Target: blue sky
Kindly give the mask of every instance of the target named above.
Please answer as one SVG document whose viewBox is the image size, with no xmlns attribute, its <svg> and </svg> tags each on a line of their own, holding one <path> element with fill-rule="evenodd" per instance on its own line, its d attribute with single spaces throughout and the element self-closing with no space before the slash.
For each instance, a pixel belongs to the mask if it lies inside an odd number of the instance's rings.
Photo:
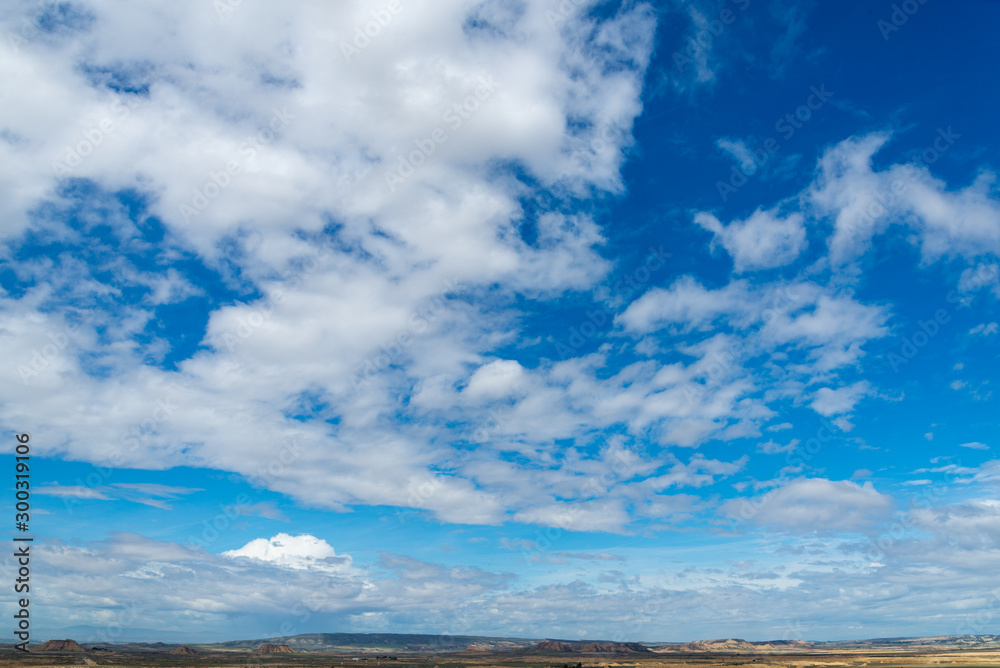
<svg viewBox="0 0 1000 668">
<path fill-rule="evenodd" d="M 0 419 L 7 433 L 31 433 L 36 630 L 42 634 L 82 625 L 98 640 L 123 627 L 215 640 L 332 631 L 422 632 L 661 641 L 707 638 L 822 639 L 991 632 L 1000 588 L 993 566 L 1000 555 L 997 400 L 1000 203 L 993 75 L 1000 4 L 983 0 L 821 3 L 739 0 L 646 3 L 417 1 L 254 6 L 222 0 L 198 4 L 19 3 L 2 25 L 0 328 L 4 349 Z"/>
</svg>

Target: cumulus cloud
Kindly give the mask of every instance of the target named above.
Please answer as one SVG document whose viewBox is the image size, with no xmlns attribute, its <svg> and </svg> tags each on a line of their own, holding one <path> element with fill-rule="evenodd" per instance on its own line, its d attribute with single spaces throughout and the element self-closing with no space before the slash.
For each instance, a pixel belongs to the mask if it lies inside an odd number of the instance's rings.
<svg viewBox="0 0 1000 668">
<path fill-rule="evenodd" d="M 352 561 L 350 556 L 336 554 L 335 549 L 324 540 L 307 534 L 293 536 L 285 533 L 281 533 L 269 539 L 258 538 L 235 550 L 221 552 L 222 556 L 235 559 L 242 558 L 265 562 L 286 568 L 298 570 L 323 570 L 340 571 L 351 566 Z"/>
<path fill-rule="evenodd" d="M 814 361 L 817 370 L 826 371 L 854 364 L 865 354 L 861 346 L 869 340 L 881 338 L 888 334 L 885 324 L 888 319 L 887 309 L 881 306 L 863 304 L 855 300 L 848 294 L 835 294 L 808 285 L 795 288 L 798 309 L 775 309 L 773 318 L 764 326 L 762 334 L 764 338 L 777 343 L 795 343 L 809 351 L 809 355 Z"/>
<path fill-rule="evenodd" d="M 791 410 L 805 405 L 846 431 L 863 398 L 879 396 L 875 380 L 857 379 L 872 343 L 886 336 L 892 307 L 852 292 L 850 265 L 895 225 L 928 263 L 958 259 L 962 299 L 1000 293 L 996 193 L 986 169 L 967 184 L 947 184 L 921 164 L 873 167 L 888 133 L 848 138 L 819 156 L 814 183 L 794 196 L 721 219 L 702 211 L 694 218 L 733 259 L 736 277 L 692 275 L 687 264 L 606 296 L 620 258 L 592 203 L 626 192 L 622 168 L 634 148 L 633 125 L 659 90 L 643 91 L 662 17 L 681 15 L 681 43 L 692 50 L 668 77 L 682 92 L 712 84 L 724 62 L 714 30 L 719 7 L 699 2 L 665 9 L 646 3 L 563 2 L 556 21 L 545 4 L 485 0 L 413 0 L 367 40 L 356 41 L 379 3 L 359 0 L 289 6 L 241 3 L 220 15 L 167 3 L 132 5 L 88 0 L 73 4 L 13 3 L 0 21 L 4 36 L 36 24 L 36 36 L 0 47 L 0 68 L 11 103 L 0 108 L 0 260 L 9 261 L 1 294 L 0 421 L 11 428 L 31 425 L 36 455 L 117 468 L 203 467 L 248 479 L 298 507 L 343 513 L 363 506 L 402 508 L 441 523 L 505 526 L 504 549 L 545 552 L 517 574 L 461 564 L 457 548 L 446 565 L 385 552 L 363 564 L 312 534 L 261 536 L 220 554 L 133 534 L 113 533 L 107 540 L 41 544 L 39 559 L 49 571 L 37 604 L 73 625 L 105 620 L 113 607 L 141 600 L 147 626 L 225 630 L 237 616 L 249 633 L 271 634 L 292 618 L 297 631 L 360 627 L 575 636 L 590 628 L 663 638 L 662 619 L 680 620 L 689 635 L 727 622 L 770 633 L 778 609 L 842 624 L 878 613 L 890 624 L 939 623 L 941 607 L 983 592 L 990 575 L 969 577 L 968 563 L 995 563 L 995 508 L 984 500 L 921 509 L 912 516 L 926 535 L 873 565 L 865 550 L 810 535 L 865 531 L 890 516 L 894 503 L 868 483 L 801 478 L 802 466 L 788 466 L 767 482 L 748 478 L 749 456 L 697 452 L 746 439 L 767 455 L 792 452 L 799 441 L 764 440 L 761 432 L 791 430 Z M 716 520 L 721 513 L 791 534 L 771 565 L 727 564 L 637 566 L 632 577 L 606 569 L 611 561 L 643 562 L 627 544 L 638 531 L 683 530 L 691 519 Z M 133 502 L 168 510 L 202 490 L 151 483 L 104 483 L 98 486 L 43 484 L 42 499 Z M 592 335 L 536 330 L 537 321 L 578 308 Z M 965 485 L 996 485 L 997 462 L 976 467 L 940 466 Z M 771 15 L 789 26 L 773 53 L 787 56 L 803 23 L 798 10 L 776 7 Z M 245 524 L 286 518 L 272 501 L 238 507 Z M 544 547 L 545 537 L 577 532 L 611 545 Z M 827 237 L 828 257 L 806 259 L 807 233 Z M 724 138 L 717 145 L 748 167 L 747 144 Z M 733 488 L 771 490 L 754 499 L 719 502 Z M 970 334 L 992 336 L 996 323 L 982 323 Z M 576 572 L 544 570 L 572 559 Z M 728 8 L 743 22 L 748 1 Z M 662 615 L 636 619 L 652 603 Z M 879 585 L 894 582 L 892 602 Z"/>
<path fill-rule="evenodd" d="M 816 215 L 827 217 L 833 221 L 833 233 L 829 240 L 830 256 L 835 263 L 849 262 L 865 252 L 876 236 L 883 233 L 893 224 L 902 225 L 916 232 L 910 239 L 919 246 L 925 262 L 933 262 L 944 256 L 962 256 L 970 260 L 1000 251 L 1000 201 L 993 196 L 991 184 L 995 176 L 985 171 L 971 184 L 961 189 L 949 190 L 942 181 L 933 177 L 926 165 L 913 163 L 895 164 L 876 172 L 872 165 L 873 157 L 892 137 L 886 133 L 875 133 L 845 140 L 827 151 L 818 161 L 818 177 L 805 194 Z M 961 137 L 948 128 L 942 128 L 929 140 L 950 146 Z"/>
<path fill-rule="evenodd" d="M 585 210 L 528 212 L 521 203 L 541 191 L 555 197 L 623 191 L 621 175 L 652 49 L 656 18 L 649 4 L 630 4 L 600 20 L 583 8 L 553 30 L 545 7 L 467 1 L 408 4 L 370 43 L 355 45 L 355 28 L 371 20 L 372 2 L 288 8 L 241 5 L 225 15 L 182 11 L 172 5 L 123 9 L 95 0 L 78 5 L 80 20 L 0 54 L 0 69 L 23 104 L 0 109 L 0 121 L 13 141 L 2 141 L 5 258 L 39 239 L 61 245 L 16 267 L 24 291 L 0 293 L 0 327 L 6 335 L 2 372 L 21 381 L 0 410 L 4 423 L 31 421 L 49 453 L 95 463 L 156 469 L 184 465 L 221 469 L 261 480 L 268 488 L 321 508 L 344 510 L 353 504 L 396 505 L 432 513 L 447 521 L 493 524 L 519 510 L 517 498 L 468 477 L 472 464 L 438 443 L 498 434 L 491 402 L 533 386 L 516 360 L 497 360 L 494 350 L 511 336 L 514 314 L 498 305 L 593 288 L 612 266 L 599 252 L 604 235 Z M 535 380 L 539 392 L 509 428 L 524 429 L 544 411 L 537 402 L 556 388 Z M 7 29 L 36 18 L 34 6 L 25 2 L 9 13 Z M 553 421 L 552 429 L 568 435 L 591 428 L 573 419 Z M 167 304 L 199 315 L 191 321 L 164 321 Z M 51 333 L 54 354 L 37 342 Z M 443 414 L 465 405 L 460 421 Z M 165 334 L 172 326 L 185 330 L 183 339 Z M 146 493 L 148 504 L 169 501 Z M 467 401 L 454 401 L 464 385 Z"/>
<path fill-rule="evenodd" d="M 482 366 L 471 376 L 463 393 L 472 397 L 492 397 L 505 396 L 516 391 L 524 376 L 524 370 L 518 362 L 511 360 L 498 360 Z"/>
<path fill-rule="evenodd" d="M 885 325 L 889 314 L 885 306 L 860 303 L 848 292 L 807 282 L 779 282 L 753 288 L 743 279 L 733 281 L 718 289 L 707 289 L 691 277 L 682 277 L 669 288 L 653 288 L 633 303 L 614 320 L 627 332 L 638 334 L 657 332 L 671 336 L 694 332 L 735 330 L 742 338 L 740 344 L 725 350 L 725 340 L 718 332 L 693 349 L 715 348 L 716 365 L 733 372 L 740 371 L 735 362 L 753 351 L 771 351 L 779 349 L 795 354 L 796 363 L 787 366 L 788 372 L 805 375 L 809 380 L 855 364 L 866 354 L 862 346 L 870 340 L 882 338 L 890 332 Z"/>
<path fill-rule="evenodd" d="M 851 385 L 834 389 L 826 387 L 817 390 L 811 405 L 815 411 L 827 417 L 844 414 L 851 413 L 857 403 L 871 392 L 871 385 L 866 381 L 859 381 Z"/>
<path fill-rule="evenodd" d="M 691 276 L 684 276 L 667 289 L 654 288 L 630 305 L 625 312 L 616 318 L 629 331 L 648 332 L 671 324 L 682 330 L 707 328 L 717 317 L 744 310 L 748 302 L 749 285 L 743 282 L 733 282 L 718 290 L 707 289 Z"/>
<path fill-rule="evenodd" d="M 718 316 L 745 309 L 749 286 L 742 282 L 733 282 L 718 290 L 707 289 L 691 276 L 684 276 L 667 289 L 654 288 L 630 305 L 625 312 L 616 318 L 628 331 L 647 332 L 668 325 L 675 325 L 678 329 L 706 328 Z"/>
<path fill-rule="evenodd" d="M 712 214 L 701 212 L 694 216 L 694 222 L 715 235 L 715 242 L 719 242 L 733 258 L 736 273 L 784 266 L 795 260 L 806 246 L 806 234 L 803 214 L 793 213 L 783 217 L 775 210 L 765 211 L 758 209 L 744 221 L 735 220 L 725 226 Z"/>
</svg>

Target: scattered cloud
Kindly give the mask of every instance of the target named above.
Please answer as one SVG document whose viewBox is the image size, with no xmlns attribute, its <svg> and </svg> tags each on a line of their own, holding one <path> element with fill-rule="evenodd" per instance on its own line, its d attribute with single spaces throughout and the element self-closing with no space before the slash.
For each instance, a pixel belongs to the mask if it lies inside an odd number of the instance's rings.
<svg viewBox="0 0 1000 668">
<path fill-rule="evenodd" d="M 723 503 L 723 510 L 734 518 L 750 515 L 746 519 L 753 523 L 795 532 L 863 532 L 871 529 L 889 517 L 894 505 L 892 498 L 876 490 L 870 481 L 861 485 L 848 481 L 836 481 L 820 478 L 804 478 L 791 481 L 756 499 L 739 501 L 734 500 Z"/>
<path fill-rule="evenodd" d="M 986 450 L 990 449 L 989 446 L 983 443 L 973 441 L 975 442 L 961 443 L 960 447 L 978 450 Z"/>
<path fill-rule="evenodd" d="M 776 210 L 764 211 L 757 209 L 747 220 L 730 222 L 726 227 L 713 215 L 706 213 L 695 214 L 694 222 L 714 234 L 716 242 L 720 243 L 733 258 L 736 272 L 741 273 L 754 270 L 767 269 L 784 266 L 794 261 L 806 247 L 806 233 L 803 214 L 794 213 L 782 218 Z"/>
<path fill-rule="evenodd" d="M 171 506 L 168 502 L 177 500 L 192 494 L 205 490 L 148 483 L 114 483 L 92 487 L 78 485 L 64 486 L 57 483 L 52 485 L 44 485 L 34 490 L 36 494 L 47 495 L 76 500 L 105 500 L 110 501 L 123 500 L 155 507 L 165 510 L 170 510 Z"/>
<path fill-rule="evenodd" d="M 969 335 L 974 335 L 989 336 L 997 333 L 1000 326 L 995 322 L 991 322 L 989 323 L 982 323 L 969 330 Z"/>
<path fill-rule="evenodd" d="M 823 387 L 817 390 L 811 405 L 816 412 L 827 417 L 849 413 L 853 411 L 856 404 L 863 398 L 871 394 L 871 385 L 866 381 L 859 381 L 851 385 L 835 389 Z"/>
</svg>

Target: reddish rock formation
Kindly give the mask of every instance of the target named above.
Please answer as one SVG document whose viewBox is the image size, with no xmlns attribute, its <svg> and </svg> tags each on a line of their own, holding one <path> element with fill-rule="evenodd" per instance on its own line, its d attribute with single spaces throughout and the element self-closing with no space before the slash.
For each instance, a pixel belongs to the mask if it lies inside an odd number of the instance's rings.
<svg viewBox="0 0 1000 668">
<path fill-rule="evenodd" d="M 196 651 L 187 646 L 182 646 L 170 651 L 170 654 L 175 655 L 196 655 L 200 653 Z"/>
<path fill-rule="evenodd" d="M 87 650 L 75 641 L 71 639 L 63 640 L 50 640 L 31 650 L 37 652 L 46 652 L 50 651 L 55 652 L 84 652 Z"/>
</svg>

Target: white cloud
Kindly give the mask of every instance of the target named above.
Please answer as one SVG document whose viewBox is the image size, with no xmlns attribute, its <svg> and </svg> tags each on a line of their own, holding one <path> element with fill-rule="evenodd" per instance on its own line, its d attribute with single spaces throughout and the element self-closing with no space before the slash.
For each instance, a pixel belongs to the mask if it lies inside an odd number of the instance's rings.
<svg viewBox="0 0 1000 668">
<path fill-rule="evenodd" d="M 290 521 L 275 505 L 269 502 L 259 502 L 254 504 L 250 504 L 243 506 L 235 506 L 240 515 L 250 517 L 254 516 L 274 520 L 282 521 L 286 522 Z"/>
<path fill-rule="evenodd" d="M 515 521 L 574 531 L 599 531 L 618 532 L 628 521 L 626 509 L 620 500 L 609 499 L 572 504 L 555 503 L 526 509 L 517 513 L 514 518 Z"/>
<path fill-rule="evenodd" d="M 125 500 L 166 510 L 171 510 L 168 502 L 203 490 L 199 489 L 148 483 L 112 483 L 108 485 L 86 486 L 79 485 L 63 486 L 57 483 L 53 485 L 46 485 L 36 488 L 35 493 L 63 498 L 67 504 L 73 503 L 72 499 L 79 500 Z"/>
<path fill-rule="evenodd" d="M 260 538 L 251 541 L 239 549 L 222 552 L 222 556 L 234 559 L 243 558 L 256 560 L 295 570 L 340 571 L 351 568 L 352 558 L 347 555 L 337 555 L 333 547 L 324 540 L 308 534 L 292 535 L 280 533 L 270 539 Z"/>
<path fill-rule="evenodd" d="M 686 42 L 676 51 L 673 59 L 676 70 L 672 77 L 673 84 L 680 90 L 708 85 L 714 82 L 718 65 L 712 51 L 714 45 L 713 40 L 699 40 L 699 36 L 712 34 L 707 30 L 713 17 L 706 15 L 695 3 L 685 7 L 690 21 L 689 35 L 685 37 Z"/>
<path fill-rule="evenodd" d="M 112 497 L 106 495 L 98 489 L 79 485 L 57 485 L 45 485 L 38 487 L 33 490 L 36 494 L 70 498 L 101 500 L 112 500 Z"/>
<path fill-rule="evenodd" d="M 401 506 L 452 523 L 530 522 L 552 529 L 629 533 L 636 519 L 669 525 L 710 510 L 716 499 L 682 492 L 733 478 L 746 469 L 747 457 L 716 459 L 672 447 L 753 438 L 789 403 L 803 400 L 847 430 L 845 415 L 876 388 L 837 376 L 860 365 L 866 343 L 887 334 L 888 306 L 861 302 L 838 277 L 822 285 L 823 261 L 792 282 L 708 284 L 686 275 L 635 300 L 616 321 L 625 334 L 647 334 L 649 354 L 670 355 L 669 364 L 643 356 L 615 368 L 612 355 L 631 344 L 616 330 L 596 353 L 524 364 L 497 355 L 521 340 L 519 303 L 592 290 L 611 270 L 600 226 L 585 213 L 532 213 L 522 205 L 540 192 L 594 196 L 623 193 L 622 166 L 633 141 L 660 8 L 631 3 L 598 23 L 586 2 L 554 31 L 545 4 L 469 0 L 413 1 L 371 43 L 347 59 L 343 50 L 378 2 L 286 6 L 240 3 L 222 22 L 209 5 L 200 13 L 172 3 L 125 5 L 95 0 L 73 5 L 93 18 L 12 49 L 0 46 L 0 69 L 11 104 L 0 107 L 0 207 L 8 257 L 27 231 L 76 249 L 16 262 L 25 293 L 0 293 L 0 333 L 4 341 L 0 421 L 31 426 L 37 454 L 124 468 L 209 467 L 247 476 L 305 506 L 342 511 L 363 504 Z M 132 599 L 148 605 L 147 625 L 225 628 L 239 615 L 270 631 L 306 608 L 325 629 L 358 623 L 494 631 L 503 618 L 513 633 L 629 620 L 652 601 L 666 618 L 692 624 L 775 623 L 774 609 L 858 619 L 896 606 L 900 626 L 940 618 L 941 608 L 986 590 L 953 563 L 963 558 L 995 563 L 996 554 L 956 555 L 909 550 L 886 559 L 886 572 L 851 571 L 848 558 L 789 560 L 778 583 L 765 592 L 712 573 L 669 573 L 659 561 L 626 586 L 533 572 L 517 584 L 513 575 L 389 555 L 362 567 L 318 536 L 279 534 L 218 555 L 127 533 L 80 546 L 48 541 L 38 555 L 49 569 L 38 604 L 74 623 L 90 623 Z M 833 263 L 849 262 L 889 224 L 907 225 L 927 261 L 952 254 L 978 258 L 996 247 L 996 201 L 987 173 L 966 188 L 948 187 L 922 168 L 874 170 L 870 161 L 887 137 L 846 141 L 826 155 L 799 211 L 765 207 L 725 226 L 705 213 L 700 219 L 734 258 L 737 272 L 787 266 L 805 250 L 805 220 L 833 220 Z M 762 497 L 754 522 L 801 531 L 857 531 L 886 516 L 893 503 L 871 486 L 819 479 L 792 481 Z M 157 335 L 157 309 L 204 293 L 178 266 L 192 262 L 231 291 L 210 308 L 205 336 L 172 368 L 175 340 Z M 145 502 L 161 508 L 196 489 L 111 483 L 98 488 L 44 485 L 40 495 Z M 926 525 L 969 540 L 994 534 L 994 508 L 985 503 L 928 514 Z M 871 229 L 850 227 L 897 174 L 909 179 L 897 212 L 876 213 Z M 1000 290 L 994 265 L 983 262 L 962 272 L 961 291 Z M 714 80 L 719 53 L 701 46 L 687 75 L 703 85 Z M 694 41 L 716 16 L 694 5 L 684 7 Z M 5 15 L 0 34 L 9 35 L 37 6 L 22 2 Z M 963 482 L 996 483 L 996 462 L 960 472 Z M 242 514 L 281 520 L 278 509 L 264 502 L 240 508 Z M 561 552 L 555 558 L 610 562 L 613 552 Z M 146 201 L 136 217 L 117 196 L 126 190 Z M 105 83 L 120 78 L 149 90 L 116 94 Z M 905 559 L 926 559 L 934 566 L 914 575 Z M 791 441 L 761 443 L 762 451 L 787 452 Z M 653 620 L 648 638 L 677 630 Z M 883 583 L 892 581 L 897 599 L 887 604 Z M 745 165 L 745 145 L 727 144 Z M 65 175 L 52 169 L 73 156 Z"/>
<path fill-rule="evenodd" d="M 298 634 L 347 625 L 354 616 L 379 617 L 393 628 L 448 629 L 461 622 L 463 632 L 522 635 L 527 624 L 539 635 L 563 637 L 583 623 L 631 637 L 665 637 L 670 631 L 690 638 L 711 637 L 711 629 L 748 627 L 764 633 L 787 622 L 773 610 L 795 609 L 825 622 L 834 631 L 868 613 L 881 620 L 879 629 L 937 628 L 949 600 L 973 600 L 994 588 L 989 567 L 1000 553 L 997 502 L 990 498 L 912 509 L 900 524 L 924 535 L 874 533 L 860 541 L 828 535 L 871 528 L 891 510 L 891 502 L 868 485 L 821 480 L 796 480 L 748 503 L 750 521 L 791 532 L 748 559 L 719 553 L 716 547 L 706 547 L 696 567 L 668 566 L 627 544 L 615 549 L 573 551 L 559 526 L 532 533 L 538 540 L 509 538 L 508 547 L 532 560 L 515 574 L 427 562 L 402 555 L 382 553 L 377 561 L 332 574 L 320 558 L 333 552 L 319 543 L 292 552 L 307 554 L 295 569 L 274 561 L 216 555 L 131 534 L 114 534 L 110 540 L 77 545 L 49 542 L 37 554 L 51 584 L 34 601 L 49 619 L 63 618 L 65 625 L 99 623 L 108 610 L 124 605 L 136 612 L 134 627 L 185 628 L 208 634 L 207 640 L 231 639 L 231 616 L 239 613 L 246 637 L 267 637 L 279 623 L 290 620 Z M 628 585 L 608 587 L 607 567 L 624 557 L 629 563 Z M 954 627 L 980 610 L 952 612 L 945 622 Z M 658 615 L 634 617 L 634 611 L 657 603 Z M 560 562 L 575 560 L 573 571 L 561 571 Z M 878 588 L 893 581 L 891 597 Z M 816 527 L 825 525 L 829 530 L 815 537 Z"/>
<path fill-rule="evenodd" d="M 628 331 L 647 332 L 669 325 L 676 325 L 681 329 L 704 329 L 718 316 L 745 309 L 748 301 L 749 285 L 741 281 L 733 282 L 718 290 L 707 289 L 691 276 L 684 276 L 677 280 L 669 289 L 653 288 L 629 306 L 625 312 L 616 317 L 616 322 L 622 323 Z"/>
<path fill-rule="evenodd" d="M 849 293 L 839 293 L 812 283 L 774 284 L 753 290 L 745 280 L 735 280 L 716 290 L 707 289 L 690 276 L 679 278 L 669 289 L 652 288 L 614 319 L 629 332 L 646 333 L 662 329 L 675 333 L 709 329 L 722 323 L 744 330 L 758 330 L 755 343 L 768 349 L 789 345 L 807 352 L 816 370 L 823 372 L 854 364 L 864 355 L 861 344 L 889 333 L 885 325 L 889 315 L 884 307 L 859 303 Z"/>
<path fill-rule="evenodd" d="M 958 287 L 960 292 L 967 293 L 972 293 L 989 288 L 995 297 L 1000 298 L 1000 266 L 994 263 L 980 262 L 975 266 L 965 269 L 961 274 Z"/>
<path fill-rule="evenodd" d="M 518 362 L 511 360 L 498 360 L 482 366 L 474 372 L 462 393 L 472 397 L 502 397 L 517 391 L 524 377 L 524 370 Z"/>
<path fill-rule="evenodd" d="M 569 559 L 592 560 L 615 561 L 626 561 L 626 559 L 622 556 L 609 553 L 580 553 L 562 552 L 555 552 L 556 556 Z"/>
<path fill-rule="evenodd" d="M 821 478 L 793 480 L 757 499 L 725 502 L 722 507 L 731 517 L 746 519 L 756 524 L 769 525 L 793 531 L 810 532 L 864 531 L 872 528 L 888 517 L 894 505 L 892 497 L 879 493 L 869 481 L 861 485 L 848 481 L 834 481 Z"/>
<path fill-rule="evenodd" d="M 1000 326 L 995 322 L 991 322 L 989 323 L 982 323 L 969 330 L 969 335 L 977 335 L 988 336 L 997 333 Z"/>
<path fill-rule="evenodd" d="M 963 443 L 959 445 L 961 447 L 978 450 L 986 450 L 990 449 L 989 446 L 983 443 L 974 441 L 974 442 Z"/>
<path fill-rule="evenodd" d="M 910 511 L 910 517 L 916 526 L 938 537 L 947 544 L 960 546 L 966 549 L 981 549 L 985 547 L 1000 548 L 1000 501 L 993 499 L 975 499 L 966 502 L 938 507 L 920 508 Z"/>
<path fill-rule="evenodd" d="M 829 294 L 807 285 L 796 289 L 798 298 L 797 309 L 776 309 L 775 314 L 765 326 L 762 333 L 765 339 L 779 343 L 794 342 L 810 351 L 818 371 L 826 371 L 854 364 L 864 355 L 861 345 L 871 339 L 881 338 L 889 333 L 885 325 L 889 314 L 884 307 L 859 303 L 848 294 Z"/>
<path fill-rule="evenodd" d="M 719 241 L 733 258 L 736 273 L 784 266 L 795 260 L 807 245 L 803 214 L 793 213 L 783 217 L 775 210 L 765 211 L 758 209 L 744 221 L 735 220 L 725 226 L 713 215 L 702 212 L 694 216 L 695 222 L 715 235 L 715 241 Z"/>
<path fill-rule="evenodd" d="M 794 451 L 800 442 L 799 439 L 791 439 L 787 444 L 781 445 L 771 440 L 757 445 L 757 451 L 766 454 L 780 454 Z"/>
<path fill-rule="evenodd" d="M 826 387 L 818 389 L 815 394 L 811 406 L 816 412 L 827 417 L 850 413 L 854 410 L 855 405 L 863 398 L 871 394 L 871 385 L 866 381 L 859 381 L 851 385 L 834 389 Z"/>
<path fill-rule="evenodd" d="M 91 267 L 70 254 L 20 263 L 18 270 L 35 285 L 19 298 L 0 294 L 0 326 L 6 337 L 0 371 L 25 383 L 5 386 L 0 417 L 6 423 L 32 422 L 41 443 L 59 444 L 59 454 L 94 463 L 151 468 L 192 465 L 252 476 L 278 462 L 266 487 L 317 507 L 342 511 L 352 504 L 395 505 L 426 511 L 445 521 L 492 524 L 546 498 L 545 490 L 520 498 L 466 477 L 471 461 L 444 475 L 459 453 L 443 443 L 550 422 L 540 439 L 587 432 L 591 416 L 550 415 L 542 403 L 568 381 L 532 379 L 511 360 L 495 361 L 494 349 L 515 335 L 512 298 L 537 299 L 595 287 L 613 266 L 600 253 L 602 230 L 584 213 L 542 212 L 530 223 L 536 234 L 522 237 L 523 199 L 538 194 L 516 179 L 511 164 L 547 193 L 621 193 L 621 174 L 653 45 L 656 17 L 650 5 L 637 3 L 599 21 L 583 9 L 553 31 L 545 6 L 456 0 L 408 4 L 369 45 L 345 58 L 343 48 L 376 7 L 367 1 L 285 8 L 239 5 L 222 22 L 214 11 L 188 12 L 168 3 L 124 8 L 95 0 L 78 6 L 93 17 L 85 29 L 70 30 L 0 53 L 0 71 L 19 104 L 0 108 L 0 124 L 23 141 L 0 141 L 5 239 L 17 244 L 26 229 L 86 247 L 97 258 Z M 154 308 L 200 294 L 190 275 L 170 265 L 182 259 L 199 262 L 238 294 L 212 309 L 198 350 L 171 371 L 159 365 L 177 339 L 144 337 L 155 318 Z M 163 240 L 152 243 L 115 195 L 128 188 L 147 200 L 144 215 L 163 223 Z M 504 429 L 495 428 L 491 402 L 524 384 L 535 391 Z M 571 405 L 594 406 L 611 390 L 585 378 Z M 89 153 L 68 168 L 75 191 L 52 168 L 80 145 Z M 64 342 L 53 356 L 40 359 L 39 341 L 47 332 Z M 115 93 L 105 83 L 120 79 L 144 89 L 141 94 Z M 110 226 L 121 248 L 102 244 L 94 231 L 99 224 Z M 596 417 L 603 424 L 637 414 L 637 398 L 629 408 Z M 87 134 L 107 120 L 115 127 L 87 146 Z M 127 259 L 156 248 L 156 267 Z M 143 289 L 142 303 L 120 301 L 123 291 Z M 67 335 L 81 311 L 93 316 Z M 279 519 L 274 508 L 257 507 L 253 512 Z M 464 382 L 470 402 L 453 401 Z M 411 400 L 400 417 L 400 387 Z M 76 206 L 80 228 L 66 223 Z M 20 19 L 11 11 L 3 35 Z M 461 427 L 443 428 L 445 414 Z"/>
<path fill-rule="evenodd" d="M 841 416 L 830 421 L 840 429 L 846 433 L 852 431 L 855 425 L 847 417 Z"/>
<path fill-rule="evenodd" d="M 718 138 L 715 143 L 717 147 L 732 157 L 739 163 L 742 170 L 748 174 L 752 173 L 756 168 L 756 164 L 754 160 L 753 155 L 744 142 L 740 140 L 733 140 L 726 138 Z"/>
<path fill-rule="evenodd" d="M 950 189 L 941 181 L 933 177 L 925 165 L 895 164 L 877 173 L 872 166 L 873 156 L 891 139 L 887 133 L 876 133 L 846 140 L 827 151 L 818 162 L 818 178 L 806 192 L 807 200 L 817 216 L 833 218 L 834 231 L 829 240 L 830 256 L 835 264 L 850 262 L 870 248 L 874 236 L 884 233 L 890 224 L 905 225 L 917 233 L 910 238 L 919 245 L 925 262 L 932 262 L 944 256 L 958 255 L 970 259 L 1000 251 L 1000 202 L 992 196 L 991 186 L 994 176 L 986 171 L 964 189 Z M 949 129 L 941 128 L 931 141 L 943 139 L 952 143 L 958 139 Z"/>
</svg>

